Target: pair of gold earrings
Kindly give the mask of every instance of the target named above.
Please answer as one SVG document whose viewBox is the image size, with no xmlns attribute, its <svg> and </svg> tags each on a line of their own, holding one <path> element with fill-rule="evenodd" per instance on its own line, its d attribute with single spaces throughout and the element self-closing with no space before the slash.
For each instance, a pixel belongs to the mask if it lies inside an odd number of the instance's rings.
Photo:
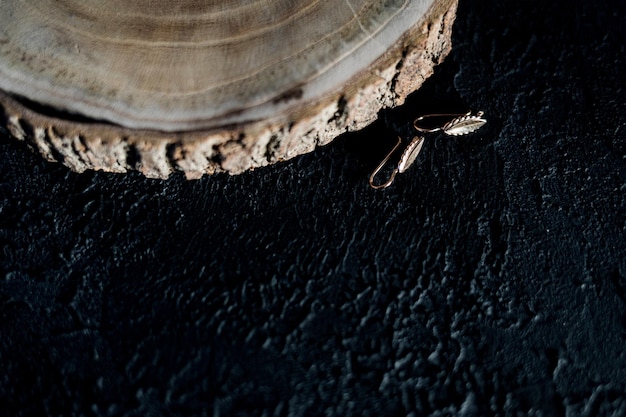
<svg viewBox="0 0 626 417">
<path fill-rule="evenodd" d="M 440 132 L 450 136 L 459 136 L 469 134 L 477 130 L 484 125 L 487 121 L 483 116 L 484 112 L 480 111 L 473 115 L 471 111 L 465 114 L 433 114 L 421 116 L 414 120 L 413 125 L 416 130 L 421 133 L 415 136 L 401 154 L 399 161 L 386 182 L 377 184 L 374 179 L 400 146 L 402 142 L 400 136 L 394 147 L 373 172 L 369 179 L 370 186 L 375 189 L 382 189 L 387 187 L 392 184 L 397 174 L 405 172 L 417 158 L 423 146 L 425 138 L 424 134 Z M 429 128 L 422 125 L 426 120 L 431 119 L 449 118 L 453 118 L 442 125 Z"/>
</svg>

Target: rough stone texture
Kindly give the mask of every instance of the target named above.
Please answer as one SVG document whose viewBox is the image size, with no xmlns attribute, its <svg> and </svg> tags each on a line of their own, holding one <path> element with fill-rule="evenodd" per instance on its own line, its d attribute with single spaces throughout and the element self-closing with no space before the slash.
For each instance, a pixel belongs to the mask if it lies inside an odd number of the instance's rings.
<svg viewBox="0 0 626 417">
<path fill-rule="evenodd" d="M 90 169 L 114 172 L 140 171 L 149 178 L 167 178 L 172 172 L 183 171 L 190 180 L 218 172 L 238 173 L 288 159 L 314 150 L 316 146 L 325 145 L 340 134 L 361 129 L 374 121 L 381 109 L 402 105 L 408 94 L 418 88 L 450 51 L 450 40 L 457 4 L 457 0 L 441 0 L 407 33 L 367 71 L 357 75 L 341 90 L 310 104 L 306 110 L 299 108 L 281 118 L 225 127 L 209 131 L 170 133 L 126 129 L 116 126 L 70 120 L 34 111 L 0 91 L 0 125 L 7 126 L 13 136 L 30 144 L 49 160 L 61 162 L 78 173 Z"/>
<path fill-rule="evenodd" d="M 451 56 L 404 108 L 383 113 L 382 121 L 302 157 L 237 176 L 221 174 L 189 182 L 179 173 L 164 181 L 147 179 L 140 174 L 73 173 L 59 164 L 46 163 L 15 141 L 0 140 L 0 414 L 11 416 L 254 416 L 621 416 L 626 415 L 626 187 L 625 4 L 609 2 L 541 2 L 532 7 L 492 0 L 460 3 Z M 426 111 L 462 111 L 483 109 L 490 123 L 472 137 L 429 139 L 417 163 L 385 191 L 370 190 L 366 179 L 399 134 L 409 139 L 412 118 Z"/>
</svg>

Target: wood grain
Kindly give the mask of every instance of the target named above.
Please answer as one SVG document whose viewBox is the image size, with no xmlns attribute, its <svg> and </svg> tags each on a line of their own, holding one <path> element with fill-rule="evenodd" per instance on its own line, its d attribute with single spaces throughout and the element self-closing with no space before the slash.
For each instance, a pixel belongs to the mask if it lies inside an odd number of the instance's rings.
<svg viewBox="0 0 626 417">
<path fill-rule="evenodd" d="M 346 131 L 357 130 L 374 121 L 380 108 L 401 105 L 408 94 L 417 88 L 449 51 L 451 30 L 457 0 L 351 0 L 329 3 L 305 0 L 158 1 L 35 0 L 28 2 L 13 0 L 3 2 L 0 18 L 0 104 L 4 124 L 16 138 L 28 141 L 48 159 L 60 161 L 78 172 L 91 168 L 121 173 L 136 168 L 149 177 L 166 178 L 171 172 L 181 170 L 190 178 L 221 171 L 238 173 L 305 153 Z"/>
</svg>

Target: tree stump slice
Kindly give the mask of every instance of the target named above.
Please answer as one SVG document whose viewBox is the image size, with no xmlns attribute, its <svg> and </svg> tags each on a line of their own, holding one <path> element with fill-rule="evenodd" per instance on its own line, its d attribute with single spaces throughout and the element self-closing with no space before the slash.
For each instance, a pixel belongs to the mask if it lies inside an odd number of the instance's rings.
<svg viewBox="0 0 626 417">
<path fill-rule="evenodd" d="M 307 0 L 221 0 L 217 1 L 111 0 L 35 0 L 28 2 L 10 0 L 3 2 L 0 17 L 0 121 L 15 138 L 28 142 L 49 160 L 61 162 L 79 173 L 89 169 L 119 172 L 138 170 L 148 177 L 166 178 L 173 172 L 182 170 L 189 179 L 217 172 L 239 173 L 309 152 L 345 132 L 361 129 L 376 119 L 380 109 L 402 105 L 407 95 L 417 89 L 449 52 L 452 27 L 458 0 L 348 0 L 332 3 Z"/>
</svg>

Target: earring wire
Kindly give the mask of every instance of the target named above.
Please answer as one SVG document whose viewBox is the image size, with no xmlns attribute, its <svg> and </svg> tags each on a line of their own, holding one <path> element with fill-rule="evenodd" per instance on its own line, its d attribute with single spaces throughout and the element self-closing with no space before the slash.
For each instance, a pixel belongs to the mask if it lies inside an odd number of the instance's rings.
<svg viewBox="0 0 626 417">
<path fill-rule="evenodd" d="M 369 179 L 369 183 L 372 188 L 377 189 L 383 189 L 388 187 L 393 182 L 398 171 L 397 167 L 393 170 L 388 180 L 381 184 L 375 184 L 375 178 L 380 171 L 386 164 L 398 148 L 402 142 L 400 137 L 398 136 L 397 143 L 372 173 Z"/>
</svg>

